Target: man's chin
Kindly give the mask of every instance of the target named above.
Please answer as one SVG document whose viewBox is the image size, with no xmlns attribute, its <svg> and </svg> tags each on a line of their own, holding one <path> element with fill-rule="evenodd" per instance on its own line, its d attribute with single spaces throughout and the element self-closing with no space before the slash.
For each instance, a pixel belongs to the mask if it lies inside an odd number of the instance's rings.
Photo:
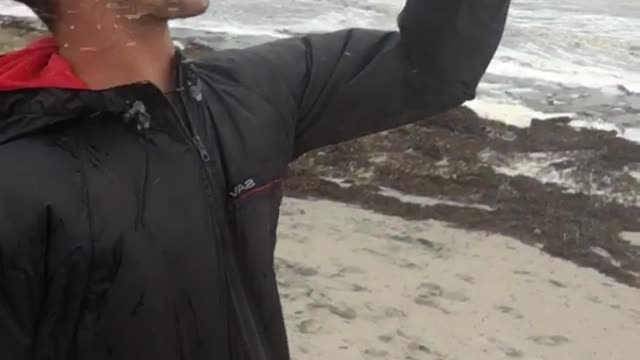
<svg viewBox="0 0 640 360">
<path fill-rule="evenodd" d="M 175 7 L 170 7 L 165 11 L 159 13 L 153 14 L 158 18 L 162 18 L 167 20 L 188 18 L 195 17 L 201 15 L 206 12 L 209 6 L 209 0 L 179 0 Z"/>
</svg>

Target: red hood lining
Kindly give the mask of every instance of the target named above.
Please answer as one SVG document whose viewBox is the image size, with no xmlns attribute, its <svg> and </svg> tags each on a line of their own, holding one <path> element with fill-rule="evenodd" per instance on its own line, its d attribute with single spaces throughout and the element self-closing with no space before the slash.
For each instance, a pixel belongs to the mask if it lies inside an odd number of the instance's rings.
<svg viewBox="0 0 640 360">
<path fill-rule="evenodd" d="M 23 89 L 51 88 L 72 89 L 88 89 L 87 85 L 73 73 L 71 64 L 58 53 L 58 46 L 53 38 L 47 37 L 35 41 L 23 49 L 0 56 L 0 91 L 7 91 Z"/>
</svg>

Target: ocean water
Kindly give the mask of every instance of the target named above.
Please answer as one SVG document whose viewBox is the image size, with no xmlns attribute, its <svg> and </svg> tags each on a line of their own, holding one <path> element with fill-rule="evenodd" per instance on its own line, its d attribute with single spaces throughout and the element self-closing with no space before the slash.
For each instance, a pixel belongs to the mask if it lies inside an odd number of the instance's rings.
<svg viewBox="0 0 640 360">
<path fill-rule="evenodd" d="M 517 125 L 526 126 L 531 118 L 545 118 L 559 114 L 571 116 L 574 120 L 574 125 L 618 130 L 620 135 L 640 142 L 640 0 L 514 0 L 504 40 L 480 87 L 478 99 L 468 104 L 480 113 Z M 210 37 L 210 44 L 216 46 L 233 46 L 233 40 L 222 45 L 223 40 L 243 38 L 246 43 L 260 42 L 301 33 L 330 31 L 348 27 L 394 29 L 397 15 L 405 1 L 398 0 L 212 0 L 211 8 L 207 13 L 197 18 L 176 21 L 171 24 L 177 34 L 197 34 L 206 42 Z M 0 14 L 29 15 L 29 11 L 9 0 L 0 0 Z"/>
</svg>

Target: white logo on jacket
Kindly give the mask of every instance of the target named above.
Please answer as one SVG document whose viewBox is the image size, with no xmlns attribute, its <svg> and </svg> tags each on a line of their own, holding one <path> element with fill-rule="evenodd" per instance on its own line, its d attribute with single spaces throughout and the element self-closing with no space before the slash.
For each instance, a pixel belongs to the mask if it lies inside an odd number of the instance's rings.
<svg viewBox="0 0 640 360">
<path fill-rule="evenodd" d="M 249 179 L 244 182 L 237 185 L 235 187 L 233 191 L 229 193 L 232 197 L 236 198 L 246 192 L 256 187 L 256 183 L 253 179 Z"/>
</svg>

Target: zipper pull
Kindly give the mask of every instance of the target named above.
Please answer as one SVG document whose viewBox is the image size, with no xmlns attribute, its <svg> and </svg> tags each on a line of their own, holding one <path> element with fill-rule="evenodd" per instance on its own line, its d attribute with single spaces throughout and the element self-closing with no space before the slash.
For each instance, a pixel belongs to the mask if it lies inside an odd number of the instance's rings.
<svg viewBox="0 0 640 360">
<path fill-rule="evenodd" d="M 211 158 L 208 152 L 204 146 L 202 141 L 200 137 L 197 135 L 193 137 L 193 141 L 196 146 L 201 158 L 204 162 L 209 162 Z"/>
</svg>

